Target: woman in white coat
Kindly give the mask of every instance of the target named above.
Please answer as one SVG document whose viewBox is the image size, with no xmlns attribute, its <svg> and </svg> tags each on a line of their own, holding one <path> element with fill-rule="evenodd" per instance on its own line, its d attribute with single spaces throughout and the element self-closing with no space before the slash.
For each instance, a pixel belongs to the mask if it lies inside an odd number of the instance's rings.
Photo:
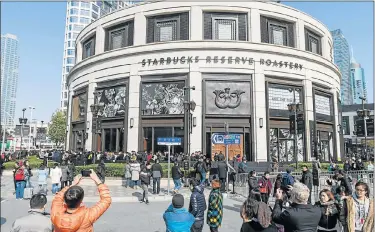
<svg viewBox="0 0 375 232">
<path fill-rule="evenodd" d="M 139 175 L 141 168 L 140 170 L 140 165 L 136 160 L 132 160 L 130 166 L 131 175 L 132 185 L 133 189 L 135 187 L 137 190 L 137 186 L 140 185 L 139 182 Z"/>
<path fill-rule="evenodd" d="M 59 190 L 59 185 L 61 181 L 62 173 L 61 169 L 60 169 L 58 164 L 56 163 L 55 162 L 55 167 L 52 169 L 50 174 L 52 185 L 52 193 L 55 195 Z"/>
</svg>

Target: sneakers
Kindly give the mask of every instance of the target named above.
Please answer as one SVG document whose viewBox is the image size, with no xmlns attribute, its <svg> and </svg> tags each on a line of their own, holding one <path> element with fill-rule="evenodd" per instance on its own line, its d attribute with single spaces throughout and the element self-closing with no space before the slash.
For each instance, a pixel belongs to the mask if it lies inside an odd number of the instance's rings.
<svg viewBox="0 0 375 232">
<path fill-rule="evenodd" d="M 149 203 L 149 201 L 147 199 L 145 203 L 148 205 Z"/>
</svg>

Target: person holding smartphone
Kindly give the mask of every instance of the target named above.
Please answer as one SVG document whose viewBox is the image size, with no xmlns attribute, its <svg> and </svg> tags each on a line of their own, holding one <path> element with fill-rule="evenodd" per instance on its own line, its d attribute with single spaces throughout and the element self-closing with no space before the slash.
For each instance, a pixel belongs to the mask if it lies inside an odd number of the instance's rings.
<svg viewBox="0 0 375 232">
<path fill-rule="evenodd" d="M 78 185 L 83 177 L 80 175 L 76 176 L 71 186 L 63 189 L 55 196 L 52 202 L 51 215 L 51 220 L 55 228 L 55 231 L 93 231 L 93 223 L 101 217 L 111 205 L 112 200 L 109 189 L 105 184 L 103 184 L 95 172 L 92 169 L 81 172 L 85 175 L 83 176 L 90 175 L 83 178 L 91 178 L 97 186 L 101 200 L 91 207 L 87 207 L 82 204 L 84 196 L 84 190 Z M 64 222 L 70 222 L 67 224 Z"/>
</svg>

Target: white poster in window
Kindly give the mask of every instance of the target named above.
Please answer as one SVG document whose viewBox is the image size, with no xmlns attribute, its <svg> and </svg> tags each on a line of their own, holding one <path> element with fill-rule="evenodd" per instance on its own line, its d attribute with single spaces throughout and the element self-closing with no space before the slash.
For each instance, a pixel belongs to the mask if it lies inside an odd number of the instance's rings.
<svg viewBox="0 0 375 232">
<path fill-rule="evenodd" d="M 273 43 L 276 45 L 284 45 L 284 32 L 282 30 L 278 30 L 274 29 L 273 32 Z"/>
<path fill-rule="evenodd" d="M 160 41 L 171 41 L 172 39 L 173 30 L 173 26 L 171 25 L 164 25 L 160 27 Z"/>
<path fill-rule="evenodd" d="M 290 91 L 287 89 L 281 88 L 269 87 L 268 91 L 268 95 L 269 107 L 270 109 L 287 110 L 288 110 L 288 104 L 293 103 L 294 101 L 294 91 Z M 297 103 L 300 103 L 300 92 L 295 91 L 295 99 Z"/>
<path fill-rule="evenodd" d="M 331 115 L 330 97 L 319 95 L 316 94 L 315 97 L 315 112 L 319 114 L 327 115 Z"/>
</svg>

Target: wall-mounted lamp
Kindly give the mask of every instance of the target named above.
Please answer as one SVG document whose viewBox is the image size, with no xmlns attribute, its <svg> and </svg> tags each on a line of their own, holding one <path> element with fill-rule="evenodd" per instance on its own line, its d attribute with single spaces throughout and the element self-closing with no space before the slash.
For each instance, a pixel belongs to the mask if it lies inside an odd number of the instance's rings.
<svg viewBox="0 0 375 232">
<path fill-rule="evenodd" d="M 193 117 L 193 127 L 196 127 L 197 123 L 197 118 L 195 117 Z"/>
<path fill-rule="evenodd" d="M 259 118 L 259 127 L 262 128 L 263 128 L 263 118 Z"/>
<path fill-rule="evenodd" d="M 134 118 L 130 118 L 130 128 L 133 128 L 134 126 Z"/>
</svg>

